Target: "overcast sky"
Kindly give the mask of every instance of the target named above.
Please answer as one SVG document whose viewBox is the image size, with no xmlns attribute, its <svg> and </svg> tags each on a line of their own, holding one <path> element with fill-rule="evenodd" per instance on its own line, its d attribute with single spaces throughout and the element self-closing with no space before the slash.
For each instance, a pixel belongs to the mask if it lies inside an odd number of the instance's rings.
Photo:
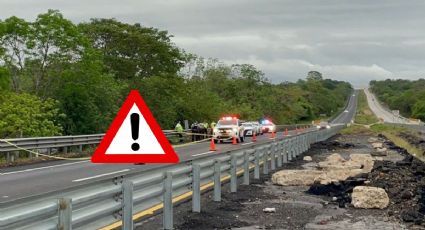
<svg viewBox="0 0 425 230">
<path fill-rule="evenodd" d="M 177 45 L 187 51 L 201 56 L 217 58 L 227 63 L 250 63 L 262 70 L 272 82 L 291 81 L 305 77 L 308 71 L 315 70 L 322 72 L 328 78 L 350 81 L 354 86 L 364 86 L 372 79 L 401 78 L 416 79 L 425 75 L 425 1 L 419 0 L 400 1 L 384 0 L 357 0 L 353 1 L 337 0 L 332 1 L 304 0 L 289 1 L 285 0 L 215 0 L 211 1 L 193 0 L 122 0 L 118 1 L 100 0 L 0 0 L 0 19 L 15 15 L 32 21 L 40 13 L 45 12 L 49 9 L 58 9 L 68 18 L 75 22 L 87 21 L 91 18 L 99 17 L 106 18 L 115 18 L 121 21 L 155 27 L 168 31 L 175 36 L 173 40 Z"/>
</svg>

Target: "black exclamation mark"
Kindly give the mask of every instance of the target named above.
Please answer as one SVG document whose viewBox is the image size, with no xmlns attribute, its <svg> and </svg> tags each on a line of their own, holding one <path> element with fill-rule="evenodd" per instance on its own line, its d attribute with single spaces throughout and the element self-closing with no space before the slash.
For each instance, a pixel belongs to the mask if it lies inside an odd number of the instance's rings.
<svg viewBox="0 0 425 230">
<path fill-rule="evenodd" d="M 132 138 L 135 142 L 139 137 L 139 122 L 140 118 L 139 114 L 135 113 L 132 113 L 130 117 L 131 127 L 132 134 Z M 140 147 L 138 143 L 134 143 L 131 145 L 131 149 L 134 151 L 140 150 L 139 149 Z"/>
</svg>

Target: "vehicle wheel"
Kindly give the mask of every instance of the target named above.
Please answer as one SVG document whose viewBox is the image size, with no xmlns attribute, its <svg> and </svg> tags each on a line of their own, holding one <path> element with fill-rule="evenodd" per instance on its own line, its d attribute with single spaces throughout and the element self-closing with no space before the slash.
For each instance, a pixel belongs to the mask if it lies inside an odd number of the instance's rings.
<svg viewBox="0 0 425 230">
<path fill-rule="evenodd" d="M 214 143 L 217 144 L 218 142 L 218 140 L 216 139 L 214 139 Z"/>
</svg>

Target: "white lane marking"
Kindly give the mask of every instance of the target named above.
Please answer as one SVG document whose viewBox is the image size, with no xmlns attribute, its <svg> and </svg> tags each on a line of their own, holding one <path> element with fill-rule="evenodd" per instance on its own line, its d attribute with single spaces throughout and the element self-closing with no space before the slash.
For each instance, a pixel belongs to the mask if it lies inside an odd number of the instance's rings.
<svg viewBox="0 0 425 230">
<path fill-rule="evenodd" d="M 240 145 L 246 145 L 253 144 L 255 142 L 250 142 L 248 143 L 244 143 Z"/>
<path fill-rule="evenodd" d="M 0 175 L 6 175 L 19 173 L 28 172 L 39 170 L 53 168 L 65 166 L 77 164 L 82 163 L 89 162 L 89 160 L 85 160 L 87 161 L 81 161 L 69 163 L 62 164 L 49 166 L 41 167 L 37 168 L 33 168 L 19 171 L 15 171 L 4 173 L 0 173 Z"/>
<path fill-rule="evenodd" d="M 214 152 L 215 151 L 211 151 L 203 153 L 202 153 L 191 155 L 194 156 L 199 156 L 209 154 Z"/>
<path fill-rule="evenodd" d="M 71 181 L 73 182 L 79 182 L 88 180 L 97 178 L 105 176 L 119 173 L 124 172 L 130 171 L 130 169 L 126 169 L 118 171 L 102 174 L 90 177 L 82 178 L 74 180 Z"/>
</svg>

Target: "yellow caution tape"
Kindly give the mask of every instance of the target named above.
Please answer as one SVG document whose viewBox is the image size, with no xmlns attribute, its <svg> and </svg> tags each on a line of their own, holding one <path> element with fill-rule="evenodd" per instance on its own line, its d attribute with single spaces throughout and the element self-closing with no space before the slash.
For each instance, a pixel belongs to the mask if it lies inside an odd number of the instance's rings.
<svg viewBox="0 0 425 230">
<path fill-rule="evenodd" d="M 74 160 L 78 161 L 83 160 L 87 160 L 91 159 L 90 157 L 78 158 L 67 158 L 63 157 L 55 156 L 44 154 L 31 150 L 20 147 L 6 140 L 2 139 L 0 139 L 0 141 L 4 142 L 20 150 L 45 157 L 61 160 Z"/>
</svg>

